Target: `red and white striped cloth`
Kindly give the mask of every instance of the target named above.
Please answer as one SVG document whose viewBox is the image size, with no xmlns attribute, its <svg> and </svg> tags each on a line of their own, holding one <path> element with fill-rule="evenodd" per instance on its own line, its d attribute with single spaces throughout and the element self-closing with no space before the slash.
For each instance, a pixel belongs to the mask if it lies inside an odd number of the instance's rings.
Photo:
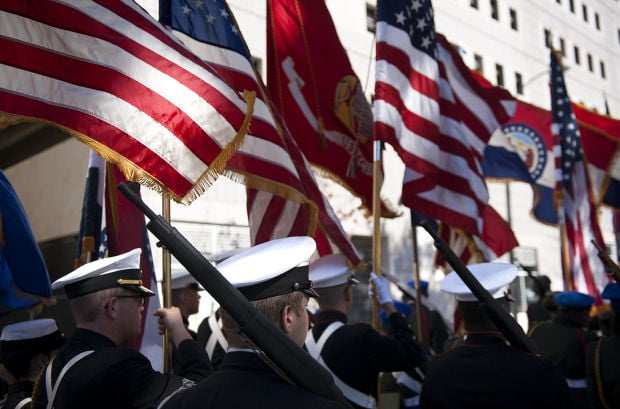
<svg viewBox="0 0 620 409">
<path fill-rule="evenodd" d="M 119 165 L 130 179 L 139 180 L 169 193 L 177 200 L 190 201 L 215 179 L 229 157 L 243 140 L 243 130 L 247 123 L 248 104 L 209 67 L 183 46 L 145 11 L 132 1 L 91 1 L 7 0 L 0 4 L 0 111 L 10 114 L 0 116 L 0 126 L 27 120 L 41 120 L 63 128 L 88 145 L 103 157 Z"/>
<path fill-rule="evenodd" d="M 554 150 L 556 169 L 556 192 L 561 198 L 562 205 L 559 209 L 560 224 L 565 226 L 568 251 L 568 265 L 563 266 L 569 270 L 564 272 L 566 285 L 569 289 L 590 294 L 600 300 L 600 293 L 609 280 L 605 273 L 603 265 L 598 256 L 598 252 L 591 240 L 595 240 L 599 245 L 603 245 L 593 193 L 585 164 L 579 128 L 567 92 L 561 67 L 555 54 L 551 51 L 550 56 L 552 122 L 551 131 L 554 138 Z"/>
<path fill-rule="evenodd" d="M 245 89 L 256 90 L 257 97 L 250 130 L 243 145 L 229 160 L 224 174 L 247 185 L 247 206 L 252 245 L 273 239 L 299 235 L 313 236 L 320 241 L 315 233 L 320 229 L 354 265 L 361 261 L 354 247 L 344 232 L 338 219 L 318 186 L 307 161 L 271 102 L 260 77 L 254 70 L 251 57 L 231 12 L 223 0 L 217 0 L 201 3 L 188 3 L 177 0 L 161 0 L 160 5 L 160 21 L 171 28 L 176 36 L 199 56 L 207 62 L 234 88 L 240 91 Z M 329 250 L 329 246 L 323 246 L 319 247 Z"/>
<path fill-rule="evenodd" d="M 510 227 L 488 204 L 488 193 L 481 167 L 484 149 L 494 130 L 512 115 L 515 104 L 502 104 L 495 90 L 483 88 L 472 75 L 452 45 L 441 34 L 436 34 L 430 1 L 417 2 L 410 8 L 403 2 L 379 1 L 378 7 L 374 137 L 393 145 L 406 165 L 401 201 L 412 209 L 443 222 L 445 232 L 452 228 L 453 244 L 461 249 L 460 253 L 467 261 L 477 254 L 489 261 L 518 245 Z M 501 228 L 503 240 L 494 240 L 490 225 Z"/>
<path fill-rule="evenodd" d="M 484 228 L 482 214 L 488 203 L 488 193 L 481 169 L 483 151 L 493 131 L 511 116 L 511 107 L 505 107 L 475 80 L 456 51 L 443 36 L 435 34 L 430 1 L 419 2 L 420 7 L 416 10 L 405 7 L 405 3 L 380 1 L 378 6 L 376 88 L 375 93 L 375 137 L 394 146 L 407 168 L 403 188 L 402 202 L 411 208 L 471 234 L 482 235 Z"/>
</svg>

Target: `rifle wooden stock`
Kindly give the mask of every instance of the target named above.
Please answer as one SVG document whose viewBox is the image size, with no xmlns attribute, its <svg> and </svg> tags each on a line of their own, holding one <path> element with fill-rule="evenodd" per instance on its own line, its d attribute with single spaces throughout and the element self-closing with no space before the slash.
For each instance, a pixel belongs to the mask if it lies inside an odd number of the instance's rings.
<svg viewBox="0 0 620 409">
<path fill-rule="evenodd" d="M 613 261 L 606 251 L 601 248 L 599 244 L 592 238 L 591 241 L 598 250 L 598 256 L 604 266 L 606 274 L 610 276 L 618 283 L 620 283 L 620 266 Z"/>
<path fill-rule="evenodd" d="M 425 221 L 420 224 L 434 238 L 434 245 L 471 291 L 472 293 L 485 308 L 490 319 L 509 342 L 514 347 L 533 354 L 537 354 L 536 348 L 533 342 L 529 339 L 515 320 L 501 305 L 480 283 L 447 244 L 436 233 Z"/>
<path fill-rule="evenodd" d="M 344 408 L 352 408 L 351 404 L 345 399 L 342 393 L 335 385 L 332 377 L 322 366 L 263 315 L 235 288 L 223 276 L 192 244 L 162 217 L 157 215 L 125 184 L 120 184 L 118 188 L 149 220 L 147 227 L 190 273 L 230 315 L 239 325 L 242 331 L 297 385 L 325 398 L 341 403 Z"/>
</svg>

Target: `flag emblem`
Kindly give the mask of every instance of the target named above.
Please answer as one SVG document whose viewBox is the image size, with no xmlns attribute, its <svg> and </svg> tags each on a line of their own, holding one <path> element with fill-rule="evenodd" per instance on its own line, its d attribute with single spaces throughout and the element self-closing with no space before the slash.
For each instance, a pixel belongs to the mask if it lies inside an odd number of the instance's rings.
<svg viewBox="0 0 620 409">
<path fill-rule="evenodd" d="M 548 160 L 546 146 L 542 137 L 534 128 L 522 123 L 510 123 L 502 127 L 502 130 L 507 137 L 508 142 L 519 156 L 527 168 L 533 180 L 538 180 L 542 175 Z"/>
</svg>

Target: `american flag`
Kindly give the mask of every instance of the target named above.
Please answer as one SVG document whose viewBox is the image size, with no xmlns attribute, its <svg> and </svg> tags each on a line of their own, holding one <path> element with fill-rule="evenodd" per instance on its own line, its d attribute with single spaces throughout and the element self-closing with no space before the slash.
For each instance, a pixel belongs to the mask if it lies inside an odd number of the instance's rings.
<svg viewBox="0 0 620 409">
<path fill-rule="evenodd" d="M 62 128 L 120 167 L 130 179 L 137 180 L 169 194 L 176 199 L 188 202 L 199 194 L 216 178 L 230 156 L 242 141 L 249 117 L 250 106 L 209 67 L 182 45 L 145 11 L 132 1 L 91 1 L 7 0 L 0 4 L 0 110 L 11 115 L 0 116 L 0 126 L 22 121 L 41 120 Z"/>
<path fill-rule="evenodd" d="M 252 243 L 256 244 L 272 239 L 296 235 L 313 235 L 318 227 L 355 265 L 360 262 L 357 252 L 343 230 L 337 217 L 319 188 L 306 159 L 279 116 L 266 92 L 260 76 L 254 68 L 251 56 L 232 13 L 224 1 L 220 0 L 200 2 L 182 0 L 160 1 L 160 21 L 173 29 L 176 36 L 199 56 L 215 68 L 232 87 L 239 90 L 248 89 L 256 90 L 257 97 L 251 127 L 243 145 L 228 162 L 227 171 L 232 179 L 245 183 L 248 188 L 247 204 Z"/>
<path fill-rule="evenodd" d="M 389 143 L 396 149 L 406 166 L 402 197 L 402 202 L 413 210 L 426 214 L 468 234 L 482 238 L 491 236 L 485 225 L 485 214 L 490 214 L 487 189 L 481 169 L 483 152 L 492 133 L 503 122 L 510 118 L 514 105 L 503 105 L 492 90 L 487 90 L 478 83 L 451 44 L 441 35 L 435 33 L 431 1 L 414 0 L 409 2 L 389 0 L 378 1 L 377 50 L 374 137 Z M 503 221 L 502 228 L 507 241 L 493 250 L 498 256 L 517 242 L 508 224 Z"/>
<path fill-rule="evenodd" d="M 596 248 L 591 242 L 592 238 L 599 244 L 603 243 L 602 237 L 598 222 L 598 218 L 583 153 L 580 134 L 565 84 L 562 68 L 553 50 L 550 54 L 551 98 L 551 108 L 552 119 L 551 132 L 554 138 L 554 150 L 556 169 L 556 192 L 561 198 L 558 217 L 566 232 L 566 242 L 562 244 L 568 246 L 568 271 L 564 271 L 566 281 L 565 285 L 570 289 L 590 294 L 598 298 L 600 293 L 609 280 L 606 275 L 602 263 L 598 257 Z"/>
</svg>

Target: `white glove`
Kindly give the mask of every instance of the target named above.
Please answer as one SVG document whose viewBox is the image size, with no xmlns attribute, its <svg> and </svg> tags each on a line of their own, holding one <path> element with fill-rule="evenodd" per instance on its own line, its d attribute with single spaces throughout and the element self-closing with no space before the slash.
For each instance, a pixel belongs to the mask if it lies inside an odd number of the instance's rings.
<svg viewBox="0 0 620 409">
<path fill-rule="evenodd" d="M 375 299 L 375 286 L 376 288 L 376 296 L 377 300 L 380 305 L 393 302 L 393 300 L 390 293 L 388 281 L 385 278 L 377 276 L 374 272 L 371 272 L 370 277 L 371 282 L 369 286 L 369 297 Z"/>
</svg>

